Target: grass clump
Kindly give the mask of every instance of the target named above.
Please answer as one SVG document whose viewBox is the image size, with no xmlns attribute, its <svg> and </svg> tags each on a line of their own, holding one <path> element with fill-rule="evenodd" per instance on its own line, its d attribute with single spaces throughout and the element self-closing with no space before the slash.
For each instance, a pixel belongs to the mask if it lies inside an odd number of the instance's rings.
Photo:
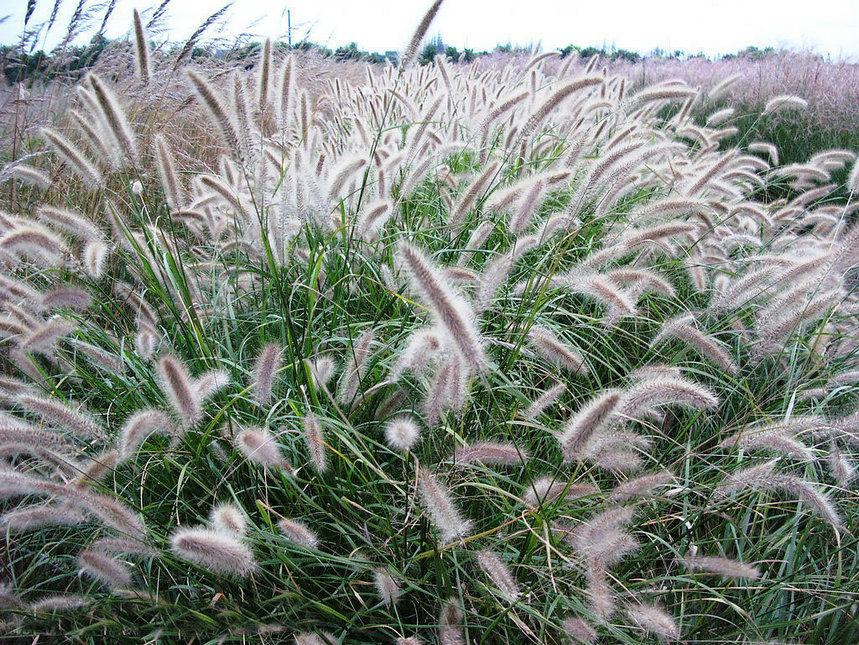
<svg viewBox="0 0 859 645">
<path fill-rule="evenodd" d="M 850 484 L 859 423 L 855 406 L 857 297 L 848 275 L 859 259 L 851 203 L 821 206 L 807 196 L 829 180 L 828 157 L 788 171 L 739 150 L 720 151 L 718 127 L 696 125 L 689 112 L 699 90 L 676 81 L 629 93 L 623 78 L 565 66 L 556 74 L 545 57 L 524 74 L 514 67 L 482 71 L 478 65 L 371 69 L 363 82 L 332 84 L 315 100 L 293 84 L 294 59 L 274 60 L 267 45 L 257 72 L 214 79 L 190 71 L 184 93 L 197 98 L 204 134 L 221 140 L 208 169 L 184 168 L 165 132 L 145 137 L 106 80 L 88 77 L 81 106 L 110 149 L 104 155 L 81 133 L 50 137 L 82 202 L 66 200 L 0 217 L 2 380 L 0 497 L 8 559 L 0 598 L 6 633 L 65 633 L 87 643 L 142 634 L 167 640 L 377 643 L 473 643 L 688 640 L 851 642 L 857 635 L 856 499 Z M 792 172 L 798 198 L 770 205 L 754 199 L 780 172 Z M 140 83 L 158 77 L 158 62 L 138 63 Z"/>
</svg>

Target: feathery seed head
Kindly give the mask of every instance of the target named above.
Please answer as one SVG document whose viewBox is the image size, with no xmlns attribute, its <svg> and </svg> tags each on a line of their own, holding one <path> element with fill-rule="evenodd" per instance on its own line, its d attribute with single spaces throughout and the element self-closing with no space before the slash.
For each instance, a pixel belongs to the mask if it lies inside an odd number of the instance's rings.
<svg viewBox="0 0 859 645">
<path fill-rule="evenodd" d="M 506 564 L 502 561 L 498 555 L 491 551 L 483 550 L 478 553 L 477 560 L 480 567 L 500 592 L 502 597 L 509 603 L 515 603 L 521 594 L 515 579 Z"/>
<path fill-rule="evenodd" d="M 454 344 L 471 367 L 479 370 L 488 368 L 488 360 L 484 353 L 481 340 L 476 327 L 473 310 L 454 288 L 446 283 L 437 268 L 433 266 L 421 251 L 405 242 L 401 242 L 398 257 L 408 273 L 411 285 L 422 295 L 437 323 L 447 330 Z"/>
<path fill-rule="evenodd" d="M 217 574 L 244 577 L 251 573 L 256 567 L 252 554 L 249 548 L 237 538 L 227 533 L 201 528 L 176 529 L 171 538 L 171 547 L 175 555 L 180 558 L 196 564 Z"/>
<path fill-rule="evenodd" d="M 85 550 L 78 555 L 78 567 L 80 571 L 87 574 L 113 588 L 127 587 L 131 582 L 131 573 L 127 566 L 110 556 L 93 550 Z"/>
<path fill-rule="evenodd" d="M 376 593 L 385 605 L 396 604 L 402 594 L 402 590 L 400 586 L 389 570 L 383 569 L 374 571 L 374 585 L 376 589 Z"/>
<path fill-rule="evenodd" d="M 421 496 L 433 522 L 440 534 L 442 540 L 447 542 L 467 536 L 471 529 L 472 525 L 470 521 L 463 518 L 452 502 L 448 492 L 439 482 L 435 475 L 422 467 L 418 473 L 419 488 Z"/>
<path fill-rule="evenodd" d="M 282 360 L 282 349 L 277 343 L 271 343 L 264 346 L 256 360 L 253 372 L 254 392 L 254 396 L 257 402 L 261 405 L 268 405 L 270 401 L 274 384 L 275 375 L 281 364 Z"/>
<path fill-rule="evenodd" d="M 384 431 L 386 441 L 392 449 L 402 452 L 406 452 L 412 449 L 420 438 L 420 429 L 416 421 L 411 417 L 407 415 L 400 415 L 391 419 L 386 423 Z"/>
<path fill-rule="evenodd" d="M 232 503 L 225 503 L 215 506 L 212 510 L 210 516 L 211 525 L 216 530 L 240 536 L 245 534 L 247 530 L 247 523 L 244 515 L 239 507 Z"/>
<path fill-rule="evenodd" d="M 277 525 L 280 532 L 288 541 L 312 550 L 318 549 L 319 540 L 316 534 L 303 522 L 296 520 L 283 518 L 279 521 Z"/>
<path fill-rule="evenodd" d="M 162 389 L 176 414 L 186 427 L 195 425 L 203 414 L 193 383 L 186 367 L 182 361 L 173 355 L 168 354 L 161 357 L 157 363 L 157 369 Z"/>
</svg>

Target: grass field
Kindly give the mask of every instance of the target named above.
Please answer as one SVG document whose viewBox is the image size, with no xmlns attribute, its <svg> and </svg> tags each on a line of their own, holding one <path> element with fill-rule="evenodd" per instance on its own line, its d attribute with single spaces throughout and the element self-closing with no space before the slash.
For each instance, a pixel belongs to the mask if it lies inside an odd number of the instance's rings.
<svg viewBox="0 0 859 645">
<path fill-rule="evenodd" d="M 142 22 L 132 45 L 108 54 L 79 82 L 7 87 L 2 116 L 0 247 L 0 526 L 0 632 L 23 642 L 315 643 L 765 643 L 847 644 L 859 641 L 859 524 L 854 461 L 859 438 L 856 269 L 859 253 L 854 194 L 859 182 L 850 112 L 822 111 L 819 97 L 776 82 L 755 96 L 730 67 L 686 70 L 641 80 L 634 68 L 548 54 L 413 65 L 428 19 L 396 66 L 338 63 L 265 45 L 252 66 L 151 52 Z M 834 84 L 852 70 L 823 69 Z"/>
</svg>

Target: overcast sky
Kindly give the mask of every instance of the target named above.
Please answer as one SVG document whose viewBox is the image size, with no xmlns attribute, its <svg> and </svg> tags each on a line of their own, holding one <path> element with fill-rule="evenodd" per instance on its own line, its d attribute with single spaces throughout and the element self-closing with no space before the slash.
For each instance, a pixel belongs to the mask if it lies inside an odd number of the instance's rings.
<svg viewBox="0 0 859 645">
<path fill-rule="evenodd" d="M 711 56 L 735 52 L 749 45 L 803 49 L 859 63 L 859 0 L 644 0 L 446 0 L 427 36 L 441 35 L 446 44 L 478 50 L 491 50 L 496 44 L 541 45 L 546 51 L 567 45 L 616 47 L 647 53 L 658 47 L 666 51 L 703 52 Z M 431 1 L 423 0 L 238 0 L 231 9 L 226 37 L 248 30 L 260 37 L 287 37 L 287 7 L 291 12 L 294 40 L 307 39 L 332 48 L 355 40 L 361 49 L 380 52 L 402 49 Z M 156 39 L 184 40 L 213 12 L 222 6 L 225 0 L 172 0 L 168 13 L 169 31 Z M 0 16 L 10 15 L 0 26 L 0 43 L 13 43 L 21 32 L 27 0 L 3 0 L 0 4 Z M 108 37 L 121 37 L 128 34 L 132 9 L 152 6 L 147 1 L 119 0 L 107 27 Z M 48 48 L 60 37 L 77 0 L 64 0 L 54 39 L 48 38 Z M 53 0 L 38 0 L 30 25 L 44 21 L 54 4 Z M 102 22 L 100 16 L 90 33 Z"/>
</svg>

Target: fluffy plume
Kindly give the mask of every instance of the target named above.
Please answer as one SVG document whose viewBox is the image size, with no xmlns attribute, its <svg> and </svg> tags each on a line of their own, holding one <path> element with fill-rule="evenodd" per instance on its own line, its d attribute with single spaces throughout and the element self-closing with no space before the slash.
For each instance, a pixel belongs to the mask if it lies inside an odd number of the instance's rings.
<svg viewBox="0 0 859 645">
<path fill-rule="evenodd" d="M 271 399 L 272 391 L 274 383 L 274 377 L 282 362 L 282 348 L 275 343 L 271 343 L 263 347 L 255 362 L 253 371 L 254 397 L 257 402 L 261 405 L 268 405 Z"/>
<path fill-rule="evenodd" d="M 66 318 L 59 316 L 55 316 L 30 330 L 19 343 L 21 348 L 26 351 L 39 353 L 48 357 L 54 357 L 56 350 L 56 345 L 59 340 L 71 334 L 77 327 L 76 323 Z"/>
<path fill-rule="evenodd" d="M 194 387 L 186 366 L 176 357 L 168 354 L 160 358 L 157 363 L 157 368 L 162 390 L 166 395 L 173 410 L 186 427 L 195 425 L 202 415 L 202 410 L 194 390 Z"/>
<path fill-rule="evenodd" d="M 542 504 L 547 504 L 561 498 L 576 498 L 590 495 L 598 492 L 596 488 L 590 485 L 576 484 L 560 481 L 553 477 L 547 476 L 538 479 L 525 485 L 523 500 L 528 507 L 535 508 Z"/>
<path fill-rule="evenodd" d="M 658 378 L 634 383 L 625 394 L 622 409 L 623 413 L 633 417 L 655 406 L 676 405 L 695 410 L 713 408 L 719 406 L 719 400 L 712 392 L 700 385 L 689 380 L 681 378 Z"/>
<path fill-rule="evenodd" d="M 574 272 L 556 280 L 557 284 L 571 291 L 584 294 L 595 299 L 606 307 L 606 319 L 609 324 L 627 316 L 632 316 L 636 314 L 636 306 L 631 297 L 616 284 L 602 274 L 586 272 Z"/>
<path fill-rule="evenodd" d="M 626 608 L 626 613 L 629 619 L 635 624 L 646 631 L 655 635 L 662 640 L 672 641 L 680 639 L 680 630 L 674 618 L 659 606 L 642 603 L 630 606 Z"/>
<path fill-rule="evenodd" d="M 200 73 L 193 70 L 188 70 L 187 75 L 198 97 L 216 125 L 224 141 L 233 152 L 239 160 L 243 160 L 244 158 L 236 128 L 228 110 L 224 107 L 223 103 L 209 83 Z"/>
<path fill-rule="evenodd" d="M 224 389 L 230 385 L 230 376 L 225 370 L 212 370 L 192 380 L 193 393 L 198 403 L 202 405 L 207 400 L 218 392 Z"/>
<path fill-rule="evenodd" d="M 800 97 L 791 95 L 779 95 L 772 98 L 767 102 L 763 111 L 762 115 L 772 114 L 778 111 L 791 109 L 802 110 L 808 108 L 808 102 Z"/>
<path fill-rule="evenodd" d="M 77 339 L 74 343 L 75 352 L 87 358 L 91 364 L 100 368 L 108 373 L 116 374 L 120 374 L 124 371 L 121 357 L 115 355 L 96 346 Z"/>
<path fill-rule="evenodd" d="M 245 534 L 247 530 L 247 525 L 245 517 L 240 508 L 234 504 L 230 503 L 225 503 L 216 506 L 211 510 L 210 519 L 212 526 L 215 530 L 240 536 Z"/>
<path fill-rule="evenodd" d="M 317 535 L 304 523 L 297 520 L 287 519 L 281 519 L 277 525 L 280 532 L 287 540 L 291 542 L 309 549 L 317 549 L 319 542 Z"/>
<path fill-rule="evenodd" d="M 78 568 L 83 572 L 102 582 L 112 588 L 128 587 L 131 582 L 131 573 L 127 566 L 108 555 L 92 550 L 85 550 L 78 555 Z"/>
<path fill-rule="evenodd" d="M 343 405 L 351 404 L 357 393 L 360 383 L 366 372 L 365 366 L 371 354 L 371 348 L 375 335 L 373 329 L 368 329 L 360 334 L 355 340 L 347 357 L 346 366 L 341 377 L 338 395 L 338 399 Z"/>
<path fill-rule="evenodd" d="M 59 525 L 75 525 L 84 522 L 86 518 L 79 510 L 67 504 L 50 504 L 46 505 L 30 506 L 11 510 L 0 516 L 0 528 L 7 529 L 12 533 L 48 526 Z"/>
<path fill-rule="evenodd" d="M 45 227 L 34 223 L 19 226 L 5 233 L 0 239 L 0 250 L 19 260 L 27 258 L 33 262 L 45 267 L 56 267 L 60 265 L 68 254 L 68 249 L 62 240 Z"/>
<path fill-rule="evenodd" d="M 374 573 L 374 584 L 376 592 L 380 599 L 385 605 L 396 604 L 402 593 L 400 586 L 388 570 L 376 570 Z"/>
<path fill-rule="evenodd" d="M 634 511 L 632 507 L 620 507 L 610 509 L 599 514 L 573 529 L 566 538 L 576 549 L 583 556 L 589 561 L 594 562 L 603 567 L 617 563 L 627 554 L 638 549 L 639 545 L 635 538 L 625 532 L 624 527 L 631 521 Z"/>
<path fill-rule="evenodd" d="M 690 314 L 686 314 L 667 321 L 663 325 L 660 332 L 651 343 L 651 348 L 670 337 L 679 339 L 687 343 L 724 370 L 730 374 L 736 374 L 738 370 L 737 365 L 725 349 L 711 337 L 700 332 L 694 325 L 694 317 Z"/>
<path fill-rule="evenodd" d="M 463 518 L 452 502 L 448 493 L 435 476 L 424 468 L 419 469 L 419 488 L 423 501 L 436 528 L 439 532 L 441 539 L 446 542 L 467 536 L 471 529 L 471 522 Z"/>
<path fill-rule="evenodd" d="M 316 633 L 303 632 L 295 635 L 294 641 L 295 645 L 337 645 L 338 639 L 326 632 Z"/>
<path fill-rule="evenodd" d="M 76 595 L 52 595 L 27 605 L 31 611 L 38 613 L 53 613 L 59 611 L 70 611 L 86 607 L 93 603 L 94 599 L 89 597 Z"/>
<path fill-rule="evenodd" d="M 486 442 L 477 442 L 457 449 L 453 456 L 454 461 L 461 464 L 478 463 L 489 465 L 506 465 L 510 466 L 521 465 L 528 459 L 527 453 L 521 448 L 512 443 Z"/>
<path fill-rule="evenodd" d="M 423 16 L 405 50 L 400 61 L 400 69 L 401 71 L 409 65 L 416 54 L 419 46 L 437 13 L 441 6 L 443 0 L 435 0 Z"/>
<path fill-rule="evenodd" d="M 695 571 L 701 571 L 729 578 L 743 578 L 755 580 L 760 578 L 760 571 L 756 568 L 746 564 L 737 561 L 719 557 L 711 556 L 688 555 L 682 559 L 683 564 L 689 569 Z"/>
<path fill-rule="evenodd" d="M 590 645 L 596 641 L 597 635 L 596 631 L 585 620 L 578 618 L 567 618 L 562 621 L 561 626 L 567 636 L 575 642 L 582 643 L 586 645 Z"/>
<path fill-rule="evenodd" d="M 385 438 L 388 444 L 392 449 L 403 452 L 410 451 L 420 438 L 420 429 L 417 423 L 412 417 L 405 415 L 400 415 L 389 420 L 386 424 L 384 430 Z"/>
<path fill-rule="evenodd" d="M 831 440 L 827 458 L 827 462 L 832 473 L 839 485 L 845 487 L 856 477 L 856 470 L 852 463 L 842 455 L 835 441 Z"/>
<path fill-rule="evenodd" d="M 85 245 L 82 255 L 81 260 L 88 275 L 94 278 L 100 278 L 109 249 L 105 244 L 99 241 L 95 241 Z"/>
<path fill-rule="evenodd" d="M 144 84 L 148 83 L 151 75 L 151 66 L 149 46 L 146 33 L 138 10 L 135 7 L 133 15 L 135 38 L 135 54 L 136 72 L 139 79 Z"/>
<path fill-rule="evenodd" d="M 77 408 L 63 403 L 55 398 L 23 392 L 15 397 L 16 402 L 25 409 L 38 415 L 48 423 L 70 431 L 84 438 L 93 439 L 104 439 L 105 432 L 94 416 L 83 408 L 83 406 Z"/>
<path fill-rule="evenodd" d="M 89 83 L 108 129 L 107 129 L 119 150 L 121 155 L 132 162 L 137 162 L 138 156 L 136 138 L 116 97 L 110 88 L 102 82 L 98 76 L 91 73 L 88 77 Z"/>
<path fill-rule="evenodd" d="M 514 603 L 518 600 L 520 593 L 518 586 L 512 574 L 507 566 L 496 553 L 486 550 L 478 552 L 477 560 L 480 567 L 507 602 Z"/>
<path fill-rule="evenodd" d="M 462 625 L 464 618 L 463 613 L 455 599 L 451 598 L 442 605 L 439 617 L 438 640 L 439 645 L 465 645 L 465 637 L 463 632 Z"/>
<path fill-rule="evenodd" d="M 616 611 L 615 595 L 608 583 L 607 573 L 603 565 L 597 561 L 589 561 L 585 570 L 590 609 L 600 622 L 607 622 Z"/>
<path fill-rule="evenodd" d="M 547 115 L 563 101 L 578 91 L 596 86 L 604 83 L 604 79 L 600 76 L 595 75 L 591 76 L 582 76 L 561 86 L 550 95 L 532 114 L 523 127 L 519 137 L 523 140 L 527 140 Z"/>
<path fill-rule="evenodd" d="M 318 473 L 325 473 L 328 467 L 328 456 L 323 433 L 321 426 L 316 416 L 312 413 L 308 412 L 305 417 L 303 422 L 304 436 L 311 458 L 311 462 Z"/>
<path fill-rule="evenodd" d="M 533 421 L 558 400 L 558 399 L 567 389 L 565 384 L 561 383 L 557 383 L 536 398 L 522 414 L 524 419 Z"/>
<path fill-rule="evenodd" d="M 434 318 L 449 333 L 452 340 L 470 366 L 476 369 L 486 368 L 487 364 L 474 318 L 474 314 L 467 302 L 444 281 L 440 273 L 418 249 L 404 242 L 399 245 L 399 257 L 403 265 L 407 269 L 411 285 L 424 297 Z"/>
<path fill-rule="evenodd" d="M 130 538 L 141 540 L 145 540 L 146 534 L 146 528 L 140 516 L 123 503 L 111 496 L 85 492 L 73 492 L 69 502 L 84 510 L 103 524 Z"/>
<path fill-rule="evenodd" d="M 567 370 L 574 374 L 587 374 L 588 370 L 584 357 L 577 351 L 558 338 L 554 333 L 547 329 L 536 325 L 532 325 L 527 336 L 529 343 L 541 356 L 551 363 Z"/>
<path fill-rule="evenodd" d="M 235 438 L 236 447 L 252 462 L 265 467 L 278 468 L 292 475 L 295 471 L 282 455 L 279 447 L 273 437 L 272 438 L 264 428 L 252 428 L 241 431 Z"/>
<path fill-rule="evenodd" d="M 124 460 L 132 457 L 139 447 L 146 439 L 150 435 L 154 433 L 169 435 L 174 432 L 174 425 L 168 416 L 159 410 L 147 409 L 133 413 L 126 421 L 121 430 L 119 440 L 119 450 L 120 458 Z"/>
<path fill-rule="evenodd" d="M 753 426 L 722 441 L 717 447 L 727 449 L 738 447 L 748 450 L 766 450 L 795 457 L 804 461 L 813 461 L 815 457 L 814 453 L 804 444 L 791 435 L 792 428 L 788 425 L 775 424 L 768 426 Z"/>
<path fill-rule="evenodd" d="M 491 163 L 479 174 L 465 191 L 451 210 L 449 221 L 450 225 L 457 225 L 463 222 L 468 212 L 476 202 L 482 193 L 486 191 L 490 183 L 499 171 L 500 163 L 496 161 Z"/>
<path fill-rule="evenodd" d="M 337 365 L 333 358 L 329 356 L 321 356 L 310 362 L 308 364 L 315 388 L 319 390 L 323 389 L 336 371 Z"/>
<path fill-rule="evenodd" d="M 165 195 L 168 204 L 172 210 L 177 211 L 181 209 L 184 201 L 183 196 L 183 192 L 175 166 L 171 149 L 166 137 L 159 133 L 155 138 L 155 147 L 156 159 L 159 176 Z"/>
<path fill-rule="evenodd" d="M 443 414 L 452 409 L 460 409 L 467 396 L 466 375 L 463 367 L 461 357 L 457 352 L 446 355 L 438 366 L 435 374 L 427 389 L 421 408 L 423 419 L 427 425 L 431 427 L 439 423 Z"/>
<path fill-rule="evenodd" d="M 614 488 L 609 496 L 609 501 L 620 502 L 651 494 L 657 488 L 669 485 L 673 480 L 673 475 L 667 471 L 653 473 L 635 478 L 620 484 Z"/>
<path fill-rule="evenodd" d="M 70 142 L 58 133 L 46 127 L 42 132 L 57 152 L 69 165 L 88 187 L 94 190 L 100 188 L 103 182 L 103 178 L 102 174 L 94 164 L 76 147 Z"/>
<path fill-rule="evenodd" d="M 559 441 L 566 459 L 572 459 L 579 455 L 586 446 L 592 436 L 608 426 L 621 401 L 621 392 L 613 390 L 609 390 L 599 394 L 581 408 L 569 422 L 559 436 Z"/>
<path fill-rule="evenodd" d="M 226 533 L 200 528 L 190 528 L 186 529 L 177 529 L 173 534 L 170 541 L 173 553 L 178 557 L 196 564 L 217 574 L 244 577 L 251 573 L 256 567 L 252 554 L 248 547 L 238 539 Z"/>
<path fill-rule="evenodd" d="M 44 173 L 37 169 L 27 165 L 22 164 L 14 167 L 11 171 L 12 176 L 23 183 L 43 189 L 47 189 L 51 183 L 50 178 Z"/>
<path fill-rule="evenodd" d="M 103 236 L 98 227 L 85 217 L 72 211 L 43 204 L 39 206 L 36 212 L 38 220 L 63 232 L 73 236 L 84 242 L 91 242 L 103 240 Z"/>
<path fill-rule="evenodd" d="M 777 460 L 739 470 L 728 476 L 715 490 L 716 497 L 720 498 L 748 488 L 761 491 L 774 490 L 780 490 L 808 504 L 818 515 L 832 526 L 837 532 L 841 527 L 841 518 L 831 501 L 808 482 L 793 475 L 775 472 L 774 467 Z"/>
<path fill-rule="evenodd" d="M 101 538 L 92 543 L 91 549 L 105 554 L 118 555 L 133 555 L 147 558 L 160 557 L 160 553 L 140 540 L 124 538 Z"/>
</svg>

